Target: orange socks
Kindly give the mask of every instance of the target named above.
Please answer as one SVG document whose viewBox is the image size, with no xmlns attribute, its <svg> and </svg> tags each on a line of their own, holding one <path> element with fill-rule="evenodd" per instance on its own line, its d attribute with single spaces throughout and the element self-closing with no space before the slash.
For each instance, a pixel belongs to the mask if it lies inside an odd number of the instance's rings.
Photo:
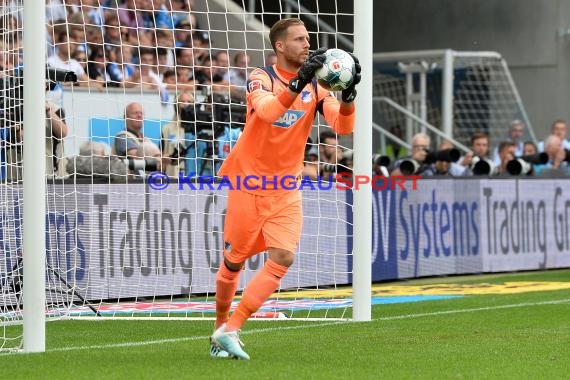
<svg viewBox="0 0 570 380">
<path fill-rule="evenodd" d="M 231 304 L 236 292 L 238 286 L 240 273 L 242 271 L 232 271 L 222 262 L 216 276 L 216 319 L 215 328 L 217 328 L 228 321 Z"/>
<path fill-rule="evenodd" d="M 263 268 L 257 273 L 246 287 L 242 298 L 235 311 L 227 323 L 226 328 L 229 331 L 239 330 L 245 323 L 252 313 L 256 312 L 269 297 L 279 286 L 281 278 L 287 273 L 288 267 L 280 265 L 269 259 L 268 259 Z"/>
</svg>

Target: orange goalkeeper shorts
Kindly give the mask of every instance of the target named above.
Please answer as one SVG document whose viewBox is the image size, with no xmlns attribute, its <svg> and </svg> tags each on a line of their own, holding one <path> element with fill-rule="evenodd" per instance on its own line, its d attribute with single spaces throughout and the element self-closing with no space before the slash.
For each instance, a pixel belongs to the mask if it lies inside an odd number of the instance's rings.
<svg viewBox="0 0 570 380">
<path fill-rule="evenodd" d="M 227 210 L 224 229 L 224 255 L 229 262 L 240 263 L 270 247 L 283 249 L 291 252 L 295 252 L 301 235 L 302 223 L 301 191 L 284 191 L 280 194 L 273 196 L 261 196 L 238 190 L 230 190 L 228 194 Z"/>
</svg>

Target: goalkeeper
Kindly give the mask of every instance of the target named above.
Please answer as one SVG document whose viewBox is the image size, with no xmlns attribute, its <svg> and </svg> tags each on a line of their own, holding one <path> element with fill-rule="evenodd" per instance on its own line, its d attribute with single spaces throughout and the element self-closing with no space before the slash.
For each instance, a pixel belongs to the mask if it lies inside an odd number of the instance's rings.
<svg viewBox="0 0 570 380">
<path fill-rule="evenodd" d="M 302 227 L 301 193 L 297 190 L 289 191 L 282 188 L 281 178 L 298 178 L 302 172 L 305 147 L 317 111 L 323 115 L 329 126 L 339 134 L 350 134 L 354 129 L 356 85 L 360 80 L 360 66 L 355 56 L 356 75 L 351 86 L 342 92 L 340 103 L 330 92 L 319 86 L 314 78 L 315 71 L 323 65 L 325 48 L 321 48 L 309 55 L 309 35 L 302 21 L 298 19 L 284 19 L 275 23 L 270 31 L 269 37 L 277 58 L 276 65 L 254 69 L 247 83 L 247 116 L 243 133 L 219 171 L 219 175 L 229 179 L 234 190 L 229 191 L 224 233 L 224 259 L 216 275 L 216 321 L 210 349 L 211 356 L 249 359 L 249 355 L 243 350 L 238 332 L 248 319 L 279 286 L 280 282 L 293 262 Z M 246 286 L 241 300 L 233 314 L 229 317 L 230 307 L 238 286 L 240 272 L 247 259 L 266 250 L 269 258 L 263 267 Z M 242 182 L 238 191 L 238 182 L 251 175 L 246 187 Z"/>
</svg>

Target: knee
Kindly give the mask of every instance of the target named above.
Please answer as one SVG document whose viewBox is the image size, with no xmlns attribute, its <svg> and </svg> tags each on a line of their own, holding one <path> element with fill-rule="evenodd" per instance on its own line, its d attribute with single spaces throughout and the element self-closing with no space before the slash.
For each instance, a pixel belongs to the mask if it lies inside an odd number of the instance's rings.
<svg viewBox="0 0 570 380">
<path fill-rule="evenodd" d="M 294 253 L 283 249 L 275 248 L 268 248 L 268 255 L 271 260 L 278 264 L 286 267 L 290 267 L 294 261 Z"/>
<path fill-rule="evenodd" d="M 225 265 L 230 271 L 235 272 L 240 272 L 243 267 L 243 263 L 233 263 L 224 258 L 224 263 Z"/>
</svg>

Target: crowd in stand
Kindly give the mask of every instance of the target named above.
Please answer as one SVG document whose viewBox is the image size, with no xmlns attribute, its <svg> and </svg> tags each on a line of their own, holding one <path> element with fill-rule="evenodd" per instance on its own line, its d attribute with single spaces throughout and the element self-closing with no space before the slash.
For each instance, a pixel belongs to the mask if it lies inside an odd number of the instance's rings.
<svg viewBox="0 0 570 380">
<path fill-rule="evenodd" d="M 163 133 L 163 155 L 168 148 L 172 149 L 172 136 L 180 136 L 177 152 L 183 151 L 189 155 L 197 152 L 185 148 L 192 145 L 204 152 L 208 149 L 199 141 L 201 132 L 196 130 L 197 122 L 192 132 L 180 117 L 179 100 L 194 102 L 198 94 L 208 94 L 209 98 L 201 101 L 210 103 L 204 112 L 229 118 L 227 114 L 212 112 L 214 102 L 243 104 L 245 99 L 245 86 L 251 57 L 243 50 L 232 57 L 230 49 L 211 49 L 208 31 L 201 28 L 192 10 L 192 0 L 47 0 L 45 5 L 47 26 L 46 41 L 48 67 L 75 72 L 78 79 L 76 86 L 102 91 L 107 88 L 118 88 L 139 89 L 146 93 L 155 91 L 164 105 L 173 104 L 176 117 Z M 7 0 L 0 8 L 2 27 L 2 44 L 0 48 L 0 63 L 2 76 L 18 75 L 22 68 L 22 17 L 21 6 Z M 222 138 L 226 135 L 237 136 L 237 131 L 228 131 L 228 126 L 239 129 L 242 119 L 230 120 L 211 120 L 210 138 Z M 176 168 L 184 169 L 183 161 L 176 159 Z M 55 143 L 61 148 L 64 134 Z M 140 157 L 133 151 L 124 157 Z M 226 125 L 213 125 L 217 122 L 227 122 Z M 133 139 L 138 145 L 144 142 L 139 139 Z M 9 161 L 17 166 L 20 161 Z M 131 124 L 127 116 L 126 125 Z M 56 158 L 63 159 L 63 153 Z M 211 147 L 212 152 L 218 147 Z"/>
<path fill-rule="evenodd" d="M 199 128 L 199 115 L 193 105 L 199 93 L 217 94 L 225 102 L 244 100 L 250 57 L 245 50 L 231 56 L 229 49 L 212 49 L 208 30 L 202 29 L 192 10 L 192 0 L 46 0 L 47 40 L 47 62 L 50 67 L 72 71 L 78 76 L 78 86 L 102 91 L 112 87 L 155 91 L 163 102 L 171 102 L 174 107 L 174 120 L 162 128 L 160 145 L 142 136 L 141 130 L 144 114 L 143 105 L 131 102 L 125 109 L 125 130 L 115 137 L 112 148 L 88 142 L 81 146 L 79 156 L 90 153 L 92 157 L 116 157 L 132 159 L 155 158 L 154 170 L 162 170 L 173 176 L 179 172 L 213 175 L 239 136 L 241 124 L 222 120 L 210 120 L 210 125 L 221 124 L 215 128 Z M 424 176 L 438 176 L 509 175 L 508 164 L 521 156 L 532 157 L 521 169 L 522 174 L 535 176 L 570 175 L 568 166 L 570 143 L 567 138 L 567 123 L 561 119 L 553 122 L 551 134 L 537 145 L 530 141 L 522 141 L 525 125 L 517 120 L 510 125 L 504 141 L 492 141 L 487 134 L 481 132 L 471 135 L 470 150 L 457 160 L 439 159 L 429 161 L 429 152 L 453 148 L 447 141 L 434 148 L 429 135 L 420 132 L 412 137 L 410 151 L 396 142 L 388 144 L 385 152 L 378 152 L 391 158 L 391 165 L 382 168 L 375 162 L 375 174 L 418 174 Z M 318 143 L 307 143 L 305 175 L 314 178 L 350 171 L 352 166 L 351 152 L 340 148 L 335 133 L 325 132 L 320 134 Z M 22 68 L 22 29 L 22 11 L 12 1 L 5 1 L 0 9 L 2 32 L 0 59 L 2 77 Z M 62 111 L 46 113 L 46 126 L 49 174 L 58 175 L 88 171 L 89 167 L 76 158 L 65 163 L 61 140 L 67 135 L 67 128 L 59 127 L 55 134 L 52 127 L 65 122 Z M 395 126 L 390 131 L 399 138 L 403 135 L 401 128 Z M 266 56 L 266 64 L 274 64 L 275 54 Z M 113 169 L 107 164 L 107 172 L 94 174 L 112 175 Z M 11 143 L 18 146 L 18 139 L 12 138 Z M 546 153 L 539 160 L 536 156 L 542 152 Z M 11 158 L 12 162 L 19 163 L 19 158 Z M 46 110 L 57 109 L 47 104 Z"/>
</svg>

